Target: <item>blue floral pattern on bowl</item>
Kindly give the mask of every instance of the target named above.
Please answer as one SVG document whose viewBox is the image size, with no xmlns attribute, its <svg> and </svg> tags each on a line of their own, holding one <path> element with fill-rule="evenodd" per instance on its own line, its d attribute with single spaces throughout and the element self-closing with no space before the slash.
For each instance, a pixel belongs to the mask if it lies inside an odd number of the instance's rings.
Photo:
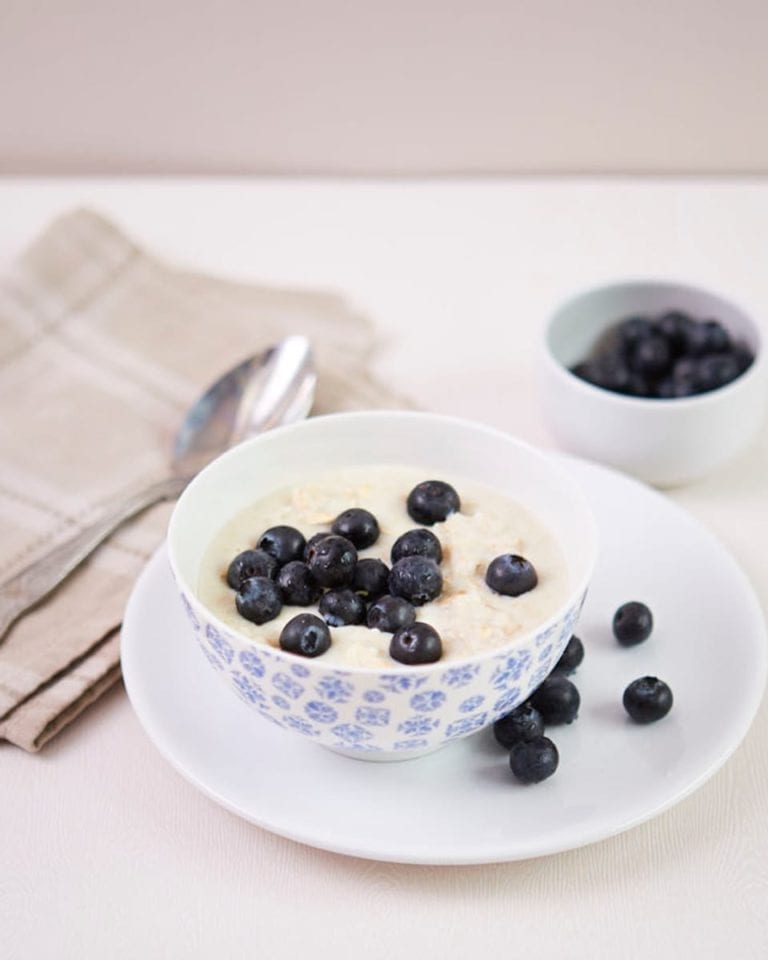
<svg viewBox="0 0 768 960">
<path fill-rule="evenodd" d="M 182 594 L 182 601 L 196 644 L 214 670 L 243 702 L 256 710 L 258 715 L 334 750 L 369 759 L 399 759 L 424 753 L 484 728 L 525 700 L 554 667 L 573 631 L 585 598 L 579 597 L 561 618 L 519 641 L 513 647 L 466 662 L 436 664 L 423 668 L 394 667 L 386 672 L 345 670 L 322 663 L 322 658 L 304 661 L 283 651 L 256 645 L 214 623 L 196 599 Z"/>
</svg>

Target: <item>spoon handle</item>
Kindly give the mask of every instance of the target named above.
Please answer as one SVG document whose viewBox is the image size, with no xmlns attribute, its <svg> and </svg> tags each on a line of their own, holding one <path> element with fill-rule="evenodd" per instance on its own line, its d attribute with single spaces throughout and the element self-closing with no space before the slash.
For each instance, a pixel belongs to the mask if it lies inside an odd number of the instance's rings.
<svg viewBox="0 0 768 960">
<path fill-rule="evenodd" d="M 157 502 L 178 497 L 191 478 L 172 477 L 155 483 L 135 492 L 107 511 L 96 521 L 34 562 L 0 585 L 0 642 L 14 622 L 24 613 L 39 602 L 53 590 L 110 534 L 126 520 Z"/>
</svg>

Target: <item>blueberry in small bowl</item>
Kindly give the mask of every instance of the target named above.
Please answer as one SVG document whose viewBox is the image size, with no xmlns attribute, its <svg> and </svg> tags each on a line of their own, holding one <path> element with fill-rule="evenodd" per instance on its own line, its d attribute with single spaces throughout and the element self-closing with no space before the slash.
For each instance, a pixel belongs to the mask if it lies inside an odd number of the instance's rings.
<svg viewBox="0 0 768 960">
<path fill-rule="evenodd" d="M 569 451 L 614 466 L 657 486 L 671 487 L 701 478 L 738 455 L 753 440 L 763 420 L 768 389 L 768 364 L 765 359 L 764 332 L 749 313 L 726 298 L 697 287 L 658 281 L 637 281 L 597 288 L 573 297 L 553 313 L 546 327 L 540 369 L 541 395 L 545 416 L 558 443 Z"/>
</svg>

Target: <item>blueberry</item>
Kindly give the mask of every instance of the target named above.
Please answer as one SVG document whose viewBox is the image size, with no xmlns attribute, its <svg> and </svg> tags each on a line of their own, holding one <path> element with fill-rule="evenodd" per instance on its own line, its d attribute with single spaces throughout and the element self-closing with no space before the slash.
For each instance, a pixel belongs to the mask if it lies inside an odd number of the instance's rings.
<svg viewBox="0 0 768 960">
<path fill-rule="evenodd" d="M 698 364 L 696 360 L 690 357 L 683 357 L 675 363 L 672 373 L 672 395 L 675 397 L 686 397 L 694 395 L 698 392 Z"/>
<path fill-rule="evenodd" d="M 530 698 L 531 705 L 540 712 L 546 724 L 556 724 L 571 723 L 577 716 L 580 704 L 580 695 L 575 685 L 565 677 L 559 676 L 549 676 L 537 689 Z"/>
<path fill-rule="evenodd" d="M 576 670 L 583 660 L 584 656 L 584 650 L 583 643 L 577 636 L 573 635 L 568 642 L 561 656 L 557 662 L 552 672 L 563 675 L 567 675 L 572 673 Z"/>
<path fill-rule="evenodd" d="M 688 328 L 686 336 L 686 351 L 688 355 L 696 357 L 711 353 L 727 352 L 731 346 L 731 339 L 729 333 L 718 321 L 712 320 L 701 322 L 695 322 Z"/>
<path fill-rule="evenodd" d="M 699 388 L 702 392 L 712 390 L 726 385 L 738 377 L 740 372 L 738 360 L 733 354 L 722 353 L 720 354 L 710 354 L 701 358 L 698 364 L 697 378 Z"/>
<path fill-rule="evenodd" d="M 528 560 L 516 554 L 504 554 L 495 558 L 488 566 L 485 577 L 486 583 L 494 592 L 508 596 L 517 597 L 535 588 L 538 582 L 536 570 Z"/>
<path fill-rule="evenodd" d="M 655 677 L 646 676 L 638 679 L 629 684 L 623 693 L 623 704 L 630 717 L 638 723 L 649 723 L 659 720 L 668 714 L 673 704 L 673 693 L 667 684 Z"/>
<path fill-rule="evenodd" d="M 269 579 L 273 579 L 278 569 L 278 562 L 270 555 L 263 550 L 257 549 L 251 549 L 243 552 L 236 556 L 229 565 L 226 576 L 227 583 L 233 590 L 239 590 L 245 580 L 254 577 L 265 577 Z"/>
<path fill-rule="evenodd" d="M 265 577 L 253 577 L 244 581 L 236 595 L 235 600 L 238 613 L 245 619 L 257 624 L 262 624 L 277 617 L 282 608 L 282 599 L 280 590 L 274 581 Z"/>
<path fill-rule="evenodd" d="M 334 521 L 332 525 L 332 532 L 349 540 L 359 550 L 369 547 L 378 540 L 380 533 L 379 525 L 375 516 L 365 509 L 353 508 L 342 512 Z"/>
<path fill-rule="evenodd" d="M 354 573 L 352 584 L 352 590 L 369 600 L 374 600 L 384 595 L 388 590 L 388 582 L 390 571 L 389 567 L 380 559 L 366 558 L 358 561 Z"/>
<path fill-rule="evenodd" d="M 672 353 L 678 355 L 685 351 L 688 329 L 694 321 L 686 314 L 680 311 L 670 311 L 661 316 L 657 322 L 657 329 L 666 339 Z"/>
<path fill-rule="evenodd" d="M 644 603 L 633 601 L 624 604 L 618 608 L 613 619 L 613 633 L 618 642 L 624 646 L 632 646 L 647 640 L 653 630 L 653 618 L 650 610 Z"/>
<path fill-rule="evenodd" d="M 672 399 L 684 399 L 696 396 L 699 392 L 697 385 L 685 381 L 672 382 Z"/>
<path fill-rule="evenodd" d="M 285 651 L 308 657 L 318 656 L 326 652 L 331 644 L 331 634 L 325 622 L 315 615 L 304 613 L 296 616 L 286 623 L 280 634 L 279 645 Z"/>
<path fill-rule="evenodd" d="M 301 561 L 291 561 L 279 570 L 276 581 L 282 593 L 283 601 L 286 605 L 301 606 L 309 606 L 317 601 L 321 593 L 321 588 L 312 575 L 307 564 Z"/>
<path fill-rule="evenodd" d="M 544 721 L 541 714 L 529 702 L 525 702 L 493 724 L 493 731 L 495 738 L 500 745 L 507 749 L 511 749 L 516 743 L 540 737 L 544 732 Z"/>
<path fill-rule="evenodd" d="M 342 626 L 363 623 L 365 616 L 366 608 L 365 603 L 359 595 L 346 587 L 328 591 L 320 598 L 319 612 L 330 626 L 338 627 Z"/>
<path fill-rule="evenodd" d="M 389 590 L 392 595 L 401 597 L 418 606 L 433 600 L 440 595 L 443 585 L 443 579 L 440 569 L 434 560 L 419 556 L 410 556 L 402 559 L 393 565 L 389 579 Z"/>
<path fill-rule="evenodd" d="M 460 510 L 460 499 L 455 489 L 447 483 L 437 480 L 428 480 L 417 485 L 409 494 L 407 500 L 407 509 L 410 516 L 417 523 L 430 526 L 437 522 L 443 521 L 451 514 Z"/>
<path fill-rule="evenodd" d="M 589 367 L 591 382 L 595 385 L 616 392 L 625 392 L 629 388 L 632 377 L 632 372 L 629 368 L 623 355 L 617 352 L 607 352 L 600 355 L 591 362 Z"/>
<path fill-rule="evenodd" d="M 314 544 L 307 554 L 307 562 L 310 570 L 316 581 L 323 587 L 349 586 L 352 582 L 357 561 L 357 551 L 353 544 L 347 539 L 337 535 L 331 534 Z"/>
<path fill-rule="evenodd" d="M 639 397 L 648 397 L 653 395 L 653 390 L 651 384 L 651 379 L 636 372 L 631 372 L 629 378 L 627 385 L 624 391 L 627 395 Z"/>
<path fill-rule="evenodd" d="M 330 532 L 319 532 L 310 537 L 305 546 L 303 556 L 304 561 L 307 562 L 310 550 L 318 543 L 324 539 L 332 535 Z"/>
<path fill-rule="evenodd" d="M 754 355 L 748 346 L 744 342 L 739 342 L 734 345 L 732 353 L 738 364 L 740 374 L 746 371 L 751 365 L 754 359 Z"/>
<path fill-rule="evenodd" d="M 509 761 L 511 769 L 514 775 L 521 783 L 528 784 L 538 783 L 548 778 L 556 771 L 559 761 L 559 755 L 555 744 L 548 738 L 544 736 L 539 736 L 531 740 L 520 741 L 511 748 Z"/>
<path fill-rule="evenodd" d="M 629 365 L 632 370 L 639 375 L 653 377 L 663 375 L 670 368 L 672 360 L 672 354 L 666 338 L 654 333 L 638 342 L 629 359 Z"/>
<path fill-rule="evenodd" d="M 258 547 L 276 559 L 279 564 L 283 565 L 293 560 L 298 560 L 302 559 L 306 542 L 304 537 L 299 531 L 292 527 L 283 525 L 271 528 L 264 532 L 258 542 Z"/>
<path fill-rule="evenodd" d="M 402 598 L 388 595 L 381 597 L 369 605 L 367 615 L 367 626 L 382 632 L 393 633 L 414 623 L 416 618 L 416 612 L 412 604 Z"/>
<path fill-rule="evenodd" d="M 708 350 L 708 335 L 702 324 L 695 320 L 686 331 L 684 354 L 691 358 L 697 357 L 705 354 Z"/>
<path fill-rule="evenodd" d="M 412 665 L 436 662 L 442 655 L 442 642 L 438 633 L 431 625 L 421 622 L 415 622 L 409 626 L 403 627 L 393 634 L 390 644 L 390 656 L 399 662 Z"/>
<path fill-rule="evenodd" d="M 576 364 L 570 368 L 570 372 L 581 379 L 591 383 L 594 382 L 591 365 L 589 362 L 582 362 L 577 364 Z"/>
<path fill-rule="evenodd" d="M 571 369 L 576 375 L 595 386 L 615 392 L 630 392 L 633 384 L 634 375 L 627 365 L 625 353 L 622 349 L 604 348 L 585 363 L 578 364 Z"/>
<path fill-rule="evenodd" d="M 628 348 L 633 348 L 640 342 L 655 333 L 656 329 L 654 322 L 649 318 L 641 316 L 634 316 L 626 319 L 619 324 L 618 329 L 618 337 L 621 345 Z"/>
<path fill-rule="evenodd" d="M 422 528 L 410 530 L 398 537 L 391 549 L 391 559 L 393 563 L 407 556 L 420 556 L 429 558 L 439 564 L 442 560 L 442 548 L 439 539 L 429 530 Z"/>
<path fill-rule="evenodd" d="M 731 338 L 729 332 L 722 324 L 715 320 L 705 320 L 703 326 L 706 334 L 707 352 L 712 353 L 724 353 L 730 351 L 732 344 Z"/>
<path fill-rule="evenodd" d="M 726 328 L 716 320 L 697 321 L 681 311 L 672 310 L 664 314 L 656 321 L 644 316 L 631 317 L 606 332 L 598 341 L 591 356 L 571 368 L 572 373 L 593 385 L 630 396 L 666 399 L 690 397 L 728 384 L 752 363 L 753 355 L 740 344 L 735 344 Z"/>
</svg>

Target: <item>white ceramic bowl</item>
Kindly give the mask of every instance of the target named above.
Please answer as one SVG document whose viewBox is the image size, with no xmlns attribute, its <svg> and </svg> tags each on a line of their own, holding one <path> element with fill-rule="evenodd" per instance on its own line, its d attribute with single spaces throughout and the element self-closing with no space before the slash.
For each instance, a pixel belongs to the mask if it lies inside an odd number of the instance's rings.
<svg viewBox="0 0 768 960">
<path fill-rule="evenodd" d="M 662 282 L 636 281 L 595 288 L 572 298 L 555 311 L 546 326 L 540 366 L 540 389 L 545 416 L 559 444 L 566 450 L 611 465 L 657 486 L 674 486 L 700 478 L 739 454 L 756 435 L 764 415 L 768 382 L 764 331 L 744 310 L 721 297 L 696 287 Z M 629 315 L 658 315 L 671 310 L 681 310 L 698 319 L 717 319 L 738 339 L 747 342 L 756 358 L 749 370 L 725 387 L 693 397 L 666 400 L 629 397 L 596 387 L 570 373 L 569 368 L 586 358 L 597 339 L 609 327 Z"/>
<path fill-rule="evenodd" d="M 522 702 L 551 670 L 572 633 L 596 559 L 596 527 L 589 507 L 572 477 L 543 454 L 498 431 L 469 422 L 422 413 L 380 411 L 324 416 L 262 435 L 231 450 L 209 465 L 187 488 L 174 509 L 168 535 L 171 564 L 190 623 L 190 638 L 196 640 L 215 672 L 239 696 L 254 708 L 254 722 L 263 722 L 258 715 L 343 753 L 368 759 L 401 759 L 426 753 L 489 724 Z M 426 475 L 453 474 L 492 486 L 521 502 L 547 525 L 559 541 L 569 565 L 569 598 L 548 620 L 505 647 L 469 659 L 418 666 L 393 665 L 391 669 L 336 668 L 323 662 L 323 658 L 304 658 L 255 643 L 225 625 L 196 598 L 196 586 L 201 560 L 213 537 L 234 514 L 273 490 L 303 482 L 315 472 L 345 465 L 366 465 L 375 470 L 378 463 L 423 466 Z"/>
</svg>

